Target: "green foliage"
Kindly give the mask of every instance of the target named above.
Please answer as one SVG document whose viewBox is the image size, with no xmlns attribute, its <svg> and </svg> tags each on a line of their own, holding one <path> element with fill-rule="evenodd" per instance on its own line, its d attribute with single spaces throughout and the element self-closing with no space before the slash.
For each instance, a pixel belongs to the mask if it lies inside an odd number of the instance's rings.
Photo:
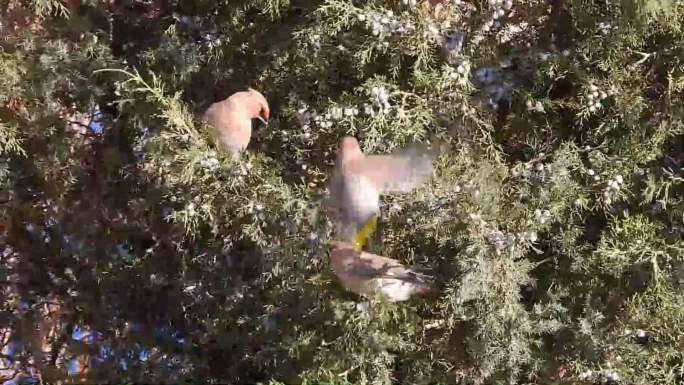
<svg viewBox="0 0 684 385">
<path fill-rule="evenodd" d="M 6 155 L 15 154 L 26 155 L 26 153 L 21 146 L 21 140 L 18 136 L 18 133 L 16 127 L 9 126 L 2 124 L 0 126 L 0 155 Z"/>
<path fill-rule="evenodd" d="M 620 221 L 614 221 L 604 234 L 597 247 L 596 254 L 592 259 L 601 264 L 596 267 L 605 274 L 611 274 L 617 277 L 633 266 L 641 264 L 648 264 L 653 271 L 654 279 L 658 279 L 659 266 L 670 262 L 672 258 L 678 256 L 682 250 L 680 245 L 668 245 L 665 240 L 659 237 L 655 225 L 644 218 L 636 217 L 628 217 Z M 622 245 L 630 245 L 626 248 Z"/>
<path fill-rule="evenodd" d="M 491 15 L 506 6 L 482 2 L 443 2 L 440 10 L 407 1 L 273 0 L 83 3 L 68 15 L 64 3 L 39 0 L 26 5 L 43 20 L 40 28 L 1 36 L 0 91 L 1 270 L 3 275 L 2 342 L 21 341 L 14 365 L 23 372 L 35 367 L 48 383 L 65 380 L 71 360 L 108 351 L 83 374 L 86 380 L 145 382 L 320 383 L 616 383 L 634 384 L 684 382 L 684 281 L 683 118 L 684 108 L 684 6 L 675 1 L 569 2 L 520 1 L 493 21 Z M 340 137 L 355 134 L 365 152 L 385 154 L 417 140 L 438 139 L 450 146 L 437 160 L 433 179 L 411 193 L 383 197 L 377 232 L 367 249 L 433 273 L 438 296 L 397 304 L 347 294 L 329 267 L 327 242 L 332 238 L 325 188 Z M 267 96 L 272 110 L 269 125 L 256 130 L 248 151 L 236 161 L 219 149 L 200 116 L 211 103 L 251 86 Z M 91 343 L 71 339 L 76 327 L 102 333 Z M 53 347 L 41 353 L 36 341 L 43 339 Z"/>
<path fill-rule="evenodd" d="M 42 17 L 54 15 L 65 17 L 69 15 L 69 10 L 61 0 L 33 0 L 31 3 L 34 12 L 37 16 Z"/>
</svg>

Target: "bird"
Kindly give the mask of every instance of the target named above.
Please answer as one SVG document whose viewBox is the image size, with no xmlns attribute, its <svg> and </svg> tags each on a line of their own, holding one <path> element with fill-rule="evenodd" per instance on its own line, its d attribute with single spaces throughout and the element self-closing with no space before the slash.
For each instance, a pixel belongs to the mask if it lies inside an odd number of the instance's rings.
<svg viewBox="0 0 684 385">
<path fill-rule="evenodd" d="M 258 91 L 248 87 L 248 90 L 234 93 L 226 99 L 212 104 L 204 114 L 204 119 L 209 122 L 214 129 L 219 143 L 232 155 L 233 159 L 239 158 L 239 153 L 245 150 L 250 141 L 252 132 L 252 119 L 258 119 L 267 125 L 270 112 L 268 103 L 265 97 Z"/>
<path fill-rule="evenodd" d="M 329 206 L 332 210 L 336 227 L 335 239 L 353 242 L 359 248 L 358 235 L 363 228 L 370 234 L 374 231 L 380 209 L 379 204 L 380 194 L 409 192 L 430 178 L 437 153 L 435 149 L 419 143 L 409 146 L 389 155 L 365 155 L 361 150 L 358 142 L 354 137 L 344 136 L 339 144 L 336 162 L 329 184 Z"/>
<path fill-rule="evenodd" d="M 340 241 L 329 242 L 333 247 L 330 253 L 331 266 L 333 271 L 346 289 L 352 292 L 363 296 L 372 298 L 378 293 L 384 296 L 391 302 L 400 302 L 408 300 L 414 296 L 425 297 L 434 292 L 430 284 L 432 277 L 418 272 L 393 259 L 360 250 L 353 243 Z"/>
</svg>

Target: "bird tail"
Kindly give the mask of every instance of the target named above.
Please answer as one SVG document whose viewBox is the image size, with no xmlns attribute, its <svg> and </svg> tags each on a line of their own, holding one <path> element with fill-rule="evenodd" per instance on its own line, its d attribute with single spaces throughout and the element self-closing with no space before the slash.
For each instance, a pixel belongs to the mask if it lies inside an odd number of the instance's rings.
<svg viewBox="0 0 684 385">
<path fill-rule="evenodd" d="M 357 249 L 357 250 L 361 250 L 366 244 L 371 235 L 374 233 L 377 227 L 377 215 L 372 215 L 368 222 L 357 232 L 353 239 L 353 243 Z"/>
<path fill-rule="evenodd" d="M 416 270 L 415 267 L 411 267 L 411 275 L 414 281 L 417 286 L 416 291 L 416 295 L 423 298 L 431 297 L 437 294 L 437 291 L 433 287 L 434 281 L 434 277 L 428 274 L 423 273 Z"/>
</svg>

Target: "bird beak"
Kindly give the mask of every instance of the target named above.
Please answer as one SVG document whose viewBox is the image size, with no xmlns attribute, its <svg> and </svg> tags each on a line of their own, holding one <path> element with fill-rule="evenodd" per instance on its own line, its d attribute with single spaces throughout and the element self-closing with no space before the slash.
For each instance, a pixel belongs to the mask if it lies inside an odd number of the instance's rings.
<svg viewBox="0 0 684 385">
<path fill-rule="evenodd" d="M 259 119 L 264 125 L 268 125 L 268 121 L 263 118 L 260 116 L 258 116 L 257 119 Z"/>
</svg>

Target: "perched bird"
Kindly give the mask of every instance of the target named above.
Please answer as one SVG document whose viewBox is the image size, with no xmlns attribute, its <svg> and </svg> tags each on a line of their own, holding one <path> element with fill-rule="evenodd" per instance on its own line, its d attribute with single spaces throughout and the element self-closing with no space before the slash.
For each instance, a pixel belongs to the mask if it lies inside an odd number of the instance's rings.
<svg viewBox="0 0 684 385">
<path fill-rule="evenodd" d="M 331 264 L 334 272 L 346 288 L 351 292 L 368 297 L 372 297 L 379 292 L 393 302 L 406 301 L 415 295 L 422 296 L 427 296 L 433 291 L 428 282 L 432 278 L 407 267 L 393 259 L 359 250 L 352 244 L 348 242 L 336 242 L 330 242 L 334 247 L 330 254 Z"/>
<path fill-rule="evenodd" d="M 368 232 L 372 233 L 379 210 L 379 194 L 408 192 L 427 180 L 431 175 L 437 152 L 422 144 L 415 144 L 390 155 L 364 155 L 354 137 L 344 137 L 339 146 L 335 168 L 329 185 L 330 197 L 330 205 L 334 214 L 337 227 L 335 238 L 340 240 L 358 242 L 355 238 L 366 225 L 371 226 Z"/>
<path fill-rule="evenodd" d="M 237 92 L 226 99 L 212 104 L 205 113 L 204 117 L 214 128 L 218 140 L 225 149 L 236 159 L 239 153 L 245 150 L 249 143 L 252 131 L 252 119 L 259 119 L 266 125 L 269 118 L 269 106 L 265 97 L 259 92 L 249 87 L 248 91 Z"/>
</svg>

